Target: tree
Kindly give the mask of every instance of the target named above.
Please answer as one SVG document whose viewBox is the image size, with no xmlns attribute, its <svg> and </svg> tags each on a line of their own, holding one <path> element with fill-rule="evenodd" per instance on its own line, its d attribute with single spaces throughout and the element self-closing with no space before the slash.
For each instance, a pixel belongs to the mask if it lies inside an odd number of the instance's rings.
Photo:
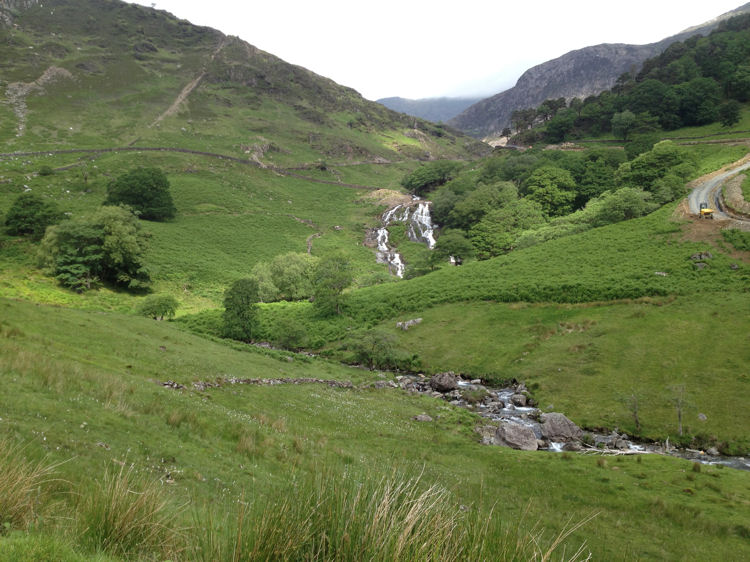
<svg viewBox="0 0 750 562">
<path fill-rule="evenodd" d="M 415 195 L 422 195 L 444 184 L 454 177 L 460 167 L 460 163 L 444 160 L 422 165 L 402 179 L 401 185 Z"/>
<path fill-rule="evenodd" d="M 613 134 L 624 141 L 626 141 L 629 134 L 634 128 L 636 124 L 636 118 L 635 114 L 628 110 L 614 114 L 611 121 Z"/>
<path fill-rule="evenodd" d="M 651 194 L 636 188 L 625 187 L 617 190 L 613 193 L 605 193 L 596 201 L 592 202 L 595 206 L 594 216 L 590 223 L 594 226 L 601 226 L 642 216 L 652 211 L 657 206 L 650 202 Z"/>
<path fill-rule="evenodd" d="M 258 284 L 256 280 L 251 278 L 237 279 L 225 292 L 223 304 L 225 309 L 222 317 L 223 321 L 222 329 L 224 337 L 247 342 L 252 341 L 253 332 L 257 329 L 258 295 Z"/>
<path fill-rule="evenodd" d="M 58 222 L 62 217 L 55 203 L 50 201 L 45 201 L 37 195 L 27 192 L 19 195 L 11 205 L 5 217 L 5 223 L 7 232 L 12 235 L 30 235 L 32 239 L 39 240 L 43 237 L 47 227 Z"/>
<path fill-rule="evenodd" d="M 175 217 L 176 211 L 169 189 L 169 182 L 163 170 L 153 168 L 136 168 L 118 177 L 107 186 L 107 195 L 104 205 L 118 205 L 123 204 L 132 207 L 143 220 L 161 221 Z"/>
<path fill-rule="evenodd" d="M 528 199 L 522 199 L 510 203 L 502 208 L 491 211 L 477 224 L 470 230 L 470 238 L 478 259 L 486 259 L 503 254 L 511 250 L 517 234 L 522 231 L 544 223 L 545 219 L 540 205 L 536 202 Z"/>
<path fill-rule="evenodd" d="M 125 207 L 102 206 L 91 216 L 66 221 L 48 228 L 40 246 L 40 260 L 43 266 L 47 267 L 63 286 L 82 292 L 89 289 L 99 281 L 133 290 L 146 289 L 150 280 L 149 274 L 143 262 L 148 236 L 142 232 L 139 220 Z"/>
<path fill-rule="evenodd" d="M 736 100 L 730 100 L 720 106 L 718 116 L 723 127 L 730 127 L 739 122 L 741 106 Z"/>
<path fill-rule="evenodd" d="M 518 199 L 517 189 L 512 182 L 500 182 L 492 185 L 481 185 L 461 200 L 456 202 L 445 224 L 457 228 L 468 229 L 480 220 L 488 211 Z"/>
<path fill-rule="evenodd" d="M 275 257 L 270 264 L 270 271 L 274 285 L 278 288 L 280 299 L 289 301 L 300 300 L 308 298 L 313 295 L 313 278 L 318 258 L 307 254 L 292 252 Z"/>
<path fill-rule="evenodd" d="M 548 122 L 545 133 L 545 136 L 548 141 L 552 143 L 556 143 L 563 142 L 568 134 L 573 130 L 576 118 L 575 112 L 572 110 L 566 110 L 558 113 Z"/>
<path fill-rule="evenodd" d="M 543 166 L 533 171 L 526 182 L 525 189 L 528 198 L 540 204 L 546 215 L 551 216 L 560 216 L 570 213 L 576 196 L 575 192 L 576 184 L 570 172 L 567 170 L 550 166 Z"/>
<path fill-rule="evenodd" d="M 447 259 L 452 256 L 458 264 L 462 263 L 464 259 L 474 256 L 474 250 L 473 246 L 466 236 L 461 232 L 457 230 L 446 230 L 438 239 L 432 255 L 437 259 Z"/>
<path fill-rule="evenodd" d="M 142 302 L 138 309 L 138 313 L 143 316 L 157 320 L 161 320 L 174 317 L 179 304 L 177 300 L 172 295 L 150 295 Z"/>
<path fill-rule="evenodd" d="M 318 313 L 324 316 L 328 316 L 336 314 L 341 314 L 343 301 L 343 291 L 352 283 L 353 277 L 350 263 L 343 255 L 334 255 L 322 258 L 315 268 L 314 283 L 314 296 L 313 304 Z"/>
<path fill-rule="evenodd" d="M 721 90 L 717 82 L 713 79 L 704 77 L 695 79 L 677 86 L 677 90 L 680 97 L 680 116 L 684 125 L 701 125 L 711 123 L 717 119 L 721 96 Z"/>
</svg>

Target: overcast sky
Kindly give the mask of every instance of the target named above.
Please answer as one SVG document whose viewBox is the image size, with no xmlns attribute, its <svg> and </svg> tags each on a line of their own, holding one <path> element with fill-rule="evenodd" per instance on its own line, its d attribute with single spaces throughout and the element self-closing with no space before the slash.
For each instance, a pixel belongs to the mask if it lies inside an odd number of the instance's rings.
<svg viewBox="0 0 750 562">
<path fill-rule="evenodd" d="M 370 100 L 393 96 L 412 98 L 469 95 L 490 95 L 511 87 L 526 69 L 576 49 L 605 42 L 640 44 L 654 42 L 704 22 L 742 5 L 742 0 L 565 0 L 523 0 L 512 2 L 505 0 L 378 0 L 365 2 L 356 0 L 135 0 L 139 4 L 166 10 L 181 18 L 234 35 L 263 50 L 355 89 Z"/>
</svg>

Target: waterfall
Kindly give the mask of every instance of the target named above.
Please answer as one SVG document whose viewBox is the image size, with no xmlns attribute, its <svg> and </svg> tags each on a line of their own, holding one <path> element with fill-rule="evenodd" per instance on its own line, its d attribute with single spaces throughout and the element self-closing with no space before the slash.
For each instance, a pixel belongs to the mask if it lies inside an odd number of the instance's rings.
<svg viewBox="0 0 750 562">
<path fill-rule="evenodd" d="M 389 235 L 387 227 L 395 222 L 408 223 L 407 236 L 412 241 L 426 244 L 432 250 L 436 243 L 434 236 L 434 226 L 432 222 L 430 212 L 430 203 L 414 197 L 412 203 L 408 205 L 399 204 L 386 211 L 382 217 L 382 226 L 377 229 L 377 262 L 389 265 L 389 270 L 399 277 L 403 278 L 405 266 L 401 255 L 389 246 Z"/>
</svg>

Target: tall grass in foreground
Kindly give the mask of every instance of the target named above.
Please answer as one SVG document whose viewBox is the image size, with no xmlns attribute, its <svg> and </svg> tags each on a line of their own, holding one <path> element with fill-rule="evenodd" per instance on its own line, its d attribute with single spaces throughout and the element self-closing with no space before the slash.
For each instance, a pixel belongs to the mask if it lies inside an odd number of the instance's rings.
<svg viewBox="0 0 750 562">
<path fill-rule="evenodd" d="M 55 466 L 46 466 L 42 463 L 33 463 L 24 458 L 21 447 L 12 444 L 6 439 L 0 439 L 0 534 L 12 530 L 29 528 L 38 518 L 47 504 L 45 489 L 47 484 L 51 481 Z"/>
<path fill-rule="evenodd" d="M 119 471 L 106 470 L 101 480 L 80 497 L 77 511 L 78 543 L 87 550 L 104 552 L 113 556 L 168 559 L 173 558 L 181 552 L 184 538 L 176 522 L 179 512 L 171 504 L 164 490 L 154 482 L 136 474 L 132 466 L 127 469 L 124 464 Z"/>
<path fill-rule="evenodd" d="M 565 539 L 585 522 L 564 530 L 550 541 L 535 529 L 524 531 L 520 522 L 514 527 L 501 525 L 492 510 L 483 511 L 454 504 L 449 491 L 436 485 L 425 486 L 419 477 L 406 478 L 396 475 L 375 480 L 363 475 L 321 475 L 313 480 L 297 483 L 286 492 L 255 502 L 239 501 L 234 512 L 218 520 L 204 512 L 196 513 L 197 539 L 191 559 L 207 561 L 255 561 L 278 560 L 374 561 L 535 560 L 542 561 L 551 560 L 553 555 L 565 560 L 585 560 L 589 556 L 583 545 L 567 557 L 562 546 Z"/>
</svg>

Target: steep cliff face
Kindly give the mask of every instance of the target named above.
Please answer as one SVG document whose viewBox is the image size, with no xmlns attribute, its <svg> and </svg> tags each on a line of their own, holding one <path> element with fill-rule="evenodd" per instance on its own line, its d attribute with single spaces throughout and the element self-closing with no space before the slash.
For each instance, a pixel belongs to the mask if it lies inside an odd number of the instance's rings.
<svg viewBox="0 0 750 562">
<path fill-rule="evenodd" d="M 519 79 L 515 87 L 476 103 L 448 122 L 451 126 L 477 137 L 493 136 L 510 124 L 511 113 L 516 110 L 539 106 L 546 99 L 584 97 L 597 94 L 614 86 L 617 78 L 625 72 L 639 70 L 644 61 L 659 54 L 672 43 L 698 34 L 705 35 L 717 26 L 720 21 L 750 10 L 750 2 L 715 19 L 658 42 L 646 45 L 603 44 L 572 51 L 562 56 L 527 70 Z"/>
</svg>

